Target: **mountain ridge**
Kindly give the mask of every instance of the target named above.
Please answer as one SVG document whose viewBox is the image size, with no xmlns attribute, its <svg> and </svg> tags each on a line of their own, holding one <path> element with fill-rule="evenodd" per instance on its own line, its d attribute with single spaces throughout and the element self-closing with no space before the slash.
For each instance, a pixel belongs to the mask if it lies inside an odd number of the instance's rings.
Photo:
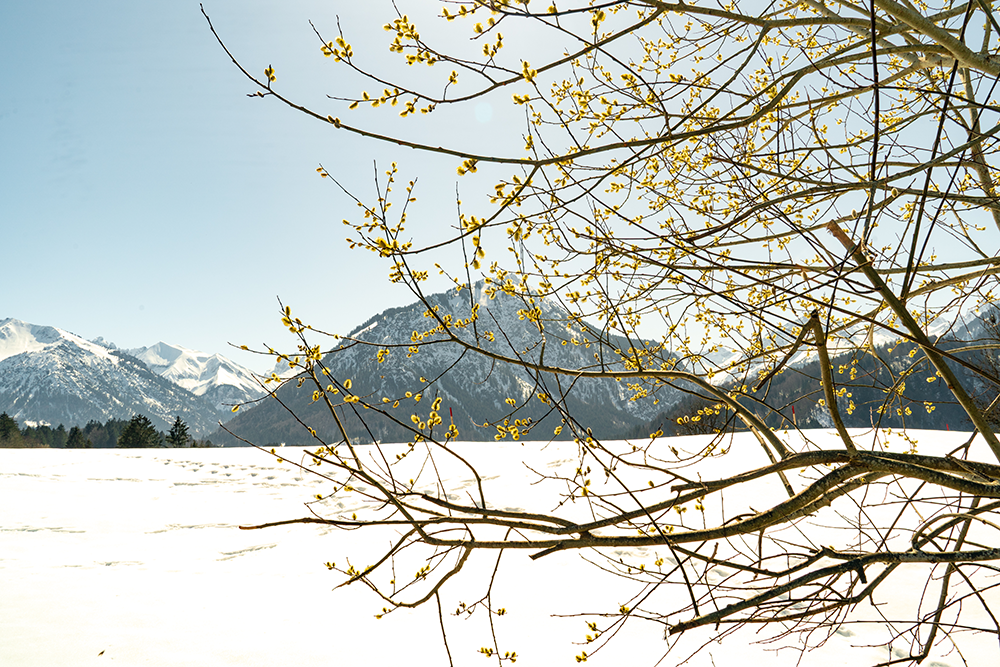
<svg viewBox="0 0 1000 667">
<path fill-rule="evenodd" d="M 220 383 L 214 389 L 208 379 L 192 374 L 186 377 L 179 371 L 171 375 L 155 372 L 142 360 L 102 338 L 92 341 L 53 326 L 32 324 L 14 318 L 0 319 L 0 410 L 22 423 L 83 425 L 92 420 L 129 419 L 135 414 L 145 414 L 160 430 L 166 430 L 177 416 L 182 417 L 196 437 L 206 435 L 231 416 L 229 409 L 217 404 L 224 399 L 239 402 L 256 397 L 244 391 L 246 387 Z M 195 353 L 207 357 L 218 357 L 217 368 L 243 368 L 221 356 Z M 182 385 L 193 383 L 202 390 L 200 395 Z M 253 372 L 242 369 L 249 376 Z"/>
</svg>

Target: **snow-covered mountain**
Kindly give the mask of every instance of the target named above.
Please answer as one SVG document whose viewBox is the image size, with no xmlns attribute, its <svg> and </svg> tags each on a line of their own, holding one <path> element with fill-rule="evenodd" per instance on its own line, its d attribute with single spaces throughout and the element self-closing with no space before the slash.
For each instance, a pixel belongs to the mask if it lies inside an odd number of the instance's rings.
<svg viewBox="0 0 1000 667">
<path fill-rule="evenodd" d="M 126 352 L 145 363 L 150 370 L 198 396 L 204 397 L 213 403 L 219 411 L 229 413 L 232 405 L 259 397 L 264 393 L 254 372 L 220 355 L 196 351 L 159 341 L 153 346 L 130 349 Z"/>
<path fill-rule="evenodd" d="M 166 430 L 177 415 L 187 423 L 193 435 L 200 437 L 216 429 L 219 421 L 231 417 L 230 410 L 219 411 L 215 403 L 232 387 L 235 400 L 245 400 L 247 371 L 223 358 L 188 351 L 191 359 L 205 359 L 198 381 L 192 385 L 179 369 L 173 376 L 165 372 L 158 373 L 134 356 L 101 339 L 90 341 L 64 330 L 9 318 L 0 321 L 0 412 L 5 412 L 22 424 L 28 422 L 82 426 L 91 420 L 128 419 L 138 413 L 148 416 L 157 428 Z"/>
<path fill-rule="evenodd" d="M 432 401 L 440 396 L 445 429 L 453 419 L 463 439 L 494 440 L 497 421 L 531 418 L 530 438 L 547 439 L 562 422 L 559 413 L 536 397 L 539 392 L 553 397 L 567 392 L 566 407 L 599 437 L 615 437 L 633 426 L 646 421 L 678 399 L 677 392 L 667 391 L 641 398 L 623 382 L 607 379 L 581 380 L 570 375 L 542 374 L 538 377 L 514 365 L 495 363 L 490 357 L 441 341 L 442 334 L 431 335 L 418 342 L 419 352 L 391 345 L 409 345 L 414 332 L 425 332 L 437 323 L 425 315 L 427 307 L 419 302 L 374 316 L 349 335 L 370 345 L 347 344 L 323 361 L 337 380 L 352 379 L 352 391 L 385 408 L 396 419 L 409 425 L 412 413 L 427 415 Z M 536 300 L 545 329 L 544 338 L 525 312 L 531 307 L 519 299 L 499 292 L 492 299 L 481 283 L 470 290 L 452 291 L 431 296 L 428 301 L 455 321 L 468 318 L 473 307 L 479 308 L 477 325 L 453 329 L 466 340 L 478 339 L 480 348 L 509 357 L 518 356 L 573 370 L 620 369 L 616 348 L 598 345 L 597 336 L 578 325 L 571 325 L 568 315 L 557 303 L 543 299 Z M 304 442 L 304 428 L 293 415 L 276 401 L 266 400 L 227 423 L 227 429 L 260 444 L 275 442 Z M 283 403 L 326 439 L 338 439 L 334 421 L 321 403 L 312 402 L 313 385 L 289 383 L 278 393 Z M 352 436 L 361 439 L 396 440 L 409 438 L 408 431 L 382 416 L 366 411 L 364 426 L 353 410 L 345 410 L 343 418 Z M 235 440 L 220 432 L 211 439 L 235 445 Z M 507 398 L 523 406 L 514 415 Z M 428 401 L 417 406 L 414 396 L 419 394 Z M 379 363 L 378 349 L 390 350 Z M 626 341 L 615 341 L 619 348 L 628 349 Z"/>
</svg>

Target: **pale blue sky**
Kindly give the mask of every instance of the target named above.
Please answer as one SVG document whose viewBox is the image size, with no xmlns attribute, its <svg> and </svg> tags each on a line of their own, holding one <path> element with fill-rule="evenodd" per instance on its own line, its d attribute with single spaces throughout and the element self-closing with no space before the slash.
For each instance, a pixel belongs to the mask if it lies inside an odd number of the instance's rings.
<svg viewBox="0 0 1000 667">
<path fill-rule="evenodd" d="M 4 250 L 0 276 L 0 315 L 67 329 L 87 338 L 103 337 L 127 348 L 163 341 L 225 355 L 260 370 L 270 364 L 226 347 L 228 342 L 253 346 L 290 342 L 278 321 L 276 295 L 308 321 L 343 334 L 378 311 L 413 300 L 407 292 L 386 282 L 387 267 L 370 253 L 349 252 L 341 219 L 354 215 L 354 205 L 314 170 L 322 162 L 360 194 L 371 195 L 372 161 L 400 160 L 403 179 L 421 175 L 420 206 L 414 210 L 414 226 L 454 223 L 454 165 L 414 153 L 360 141 L 267 100 L 247 98 L 255 89 L 237 70 L 216 43 L 194 0 L 5 2 L 0 12 L 0 59 L 5 73 L 0 106 L 0 236 Z M 204 5 L 229 45 L 254 72 L 272 64 L 278 73 L 277 87 L 330 114 L 347 113 L 323 95 L 346 92 L 341 71 L 321 55 L 309 18 L 333 38 L 338 13 L 358 52 L 368 53 L 373 64 L 386 57 L 385 8 L 375 3 L 312 1 L 208 0 Z M 449 109 L 412 123 L 406 130 L 430 141 L 450 139 L 500 145 L 501 114 L 466 108 L 457 116 Z M 382 130 L 397 123 L 384 115 Z"/>
</svg>

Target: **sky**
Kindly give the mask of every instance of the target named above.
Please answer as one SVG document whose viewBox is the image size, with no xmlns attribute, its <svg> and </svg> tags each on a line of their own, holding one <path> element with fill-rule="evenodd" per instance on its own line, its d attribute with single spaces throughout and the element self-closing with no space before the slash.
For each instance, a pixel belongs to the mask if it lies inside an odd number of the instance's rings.
<svg viewBox="0 0 1000 667">
<path fill-rule="evenodd" d="M 270 100 L 247 97 L 258 89 L 238 71 L 212 35 L 196 1 L 153 2 L 40 0 L 5 4 L 0 9 L 0 55 L 5 81 L 0 106 L 0 316 L 67 330 L 89 339 L 102 337 L 126 349 L 163 341 L 197 350 L 220 353 L 256 370 L 270 369 L 272 362 L 228 346 L 295 346 L 280 322 L 278 297 L 305 321 L 331 332 L 346 333 L 380 311 L 414 301 L 408 291 L 387 281 L 388 266 L 372 253 L 349 250 L 342 218 L 355 217 L 356 204 L 315 171 L 321 163 L 360 198 L 372 196 L 374 164 L 382 173 L 393 159 L 400 162 L 400 182 L 419 176 L 418 201 L 411 213 L 414 233 L 454 222 L 455 165 L 434 157 L 354 138 Z M 309 21 L 333 40 L 338 17 L 356 52 L 374 67 L 391 66 L 383 24 L 393 18 L 390 3 L 372 2 L 206 0 L 205 9 L 232 52 L 255 74 L 272 65 L 276 73 L 275 88 L 334 116 L 350 112 L 324 95 L 354 92 L 363 87 L 323 57 Z M 519 131 L 486 100 L 476 106 L 415 119 L 404 130 L 419 139 L 496 148 Z M 394 112 L 377 117 L 354 116 L 372 129 L 387 131 L 401 128 Z M 410 78 L 423 75 L 400 65 L 394 70 Z"/>
</svg>

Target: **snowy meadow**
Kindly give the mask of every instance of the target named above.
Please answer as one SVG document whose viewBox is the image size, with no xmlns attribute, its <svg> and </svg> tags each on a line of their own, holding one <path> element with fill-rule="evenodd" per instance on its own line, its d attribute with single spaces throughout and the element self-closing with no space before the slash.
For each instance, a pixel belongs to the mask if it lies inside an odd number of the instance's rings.
<svg viewBox="0 0 1000 667">
<path fill-rule="evenodd" d="M 323 564 L 377 552 L 394 534 L 299 525 L 240 531 L 239 526 L 307 516 L 305 504 L 330 485 L 296 465 L 310 460 L 304 449 L 277 449 L 278 458 L 254 449 L 110 450 L 0 450 L 0 663 L 7 667 L 53 665 L 296 665 L 406 664 L 424 666 L 448 665 L 440 623 L 447 629 L 450 654 L 456 665 L 495 665 L 477 650 L 494 643 L 484 615 L 455 615 L 460 602 L 473 603 L 496 561 L 485 559 L 448 583 L 441 619 L 434 605 L 377 618 L 383 603 L 361 584 L 333 590 L 344 578 Z M 588 632 L 581 611 L 597 613 L 626 603 L 638 591 L 635 583 L 587 564 L 593 553 L 561 553 L 531 561 L 525 553 L 507 554 L 493 593 L 493 603 L 509 612 L 493 621 L 500 650 L 516 650 L 519 665 L 573 665 Z M 851 625 L 832 633 L 817 649 L 803 656 L 794 637 L 771 641 L 782 628 L 744 629 L 715 642 L 726 627 L 685 634 L 677 644 L 667 642 L 655 623 L 627 623 L 608 647 L 590 655 L 589 664 L 726 666 L 807 664 L 811 667 L 864 664 L 891 659 L 884 644 L 891 635 L 894 609 L 904 610 L 916 594 L 903 573 L 891 585 L 893 599 L 881 598 L 870 623 Z M 481 460 L 492 495 L 515 507 L 530 507 L 545 494 L 537 472 L 574 464 L 574 443 L 463 443 L 462 451 Z M 962 635 L 956 649 L 929 658 L 934 667 L 998 664 L 1000 655 L 995 639 L 971 632 Z M 969 434 L 925 431 L 913 433 L 923 453 L 944 453 L 962 443 Z M 719 464 L 723 468 L 760 453 L 747 436 L 737 435 Z M 356 509 L 350 494 L 325 500 L 322 512 L 349 515 Z M 639 549 L 606 555 L 624 562 L 652 557 Z M 895 448 L 912 446 L 896 436 L 879 435 L 881 446 Z M 455 471 L 441 471 L 457 488 L 474 483 Z M 749 488 L 744 499 L 751 506 L 772 491 Z M 809 438 L 836 447 L 831 434 L 811 432 Z M 681 447 L 695 441 L 678 437 L 671 442 Z M 998 601 L 996 587 L 983 594 Z"/>
</svg>

